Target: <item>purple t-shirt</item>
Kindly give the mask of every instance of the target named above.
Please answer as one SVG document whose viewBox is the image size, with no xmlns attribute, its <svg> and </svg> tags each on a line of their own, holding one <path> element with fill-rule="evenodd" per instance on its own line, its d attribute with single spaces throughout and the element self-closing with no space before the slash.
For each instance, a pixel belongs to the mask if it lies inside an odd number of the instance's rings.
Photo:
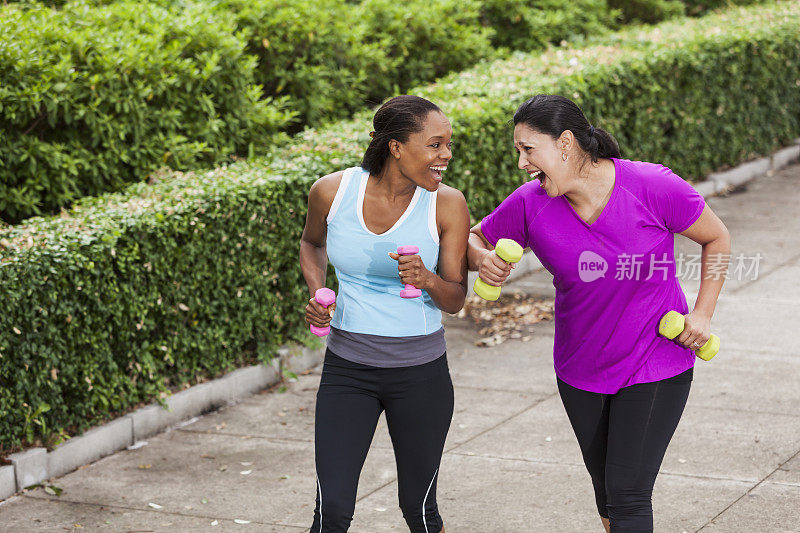
<svg viewBox="0 0 800 533">
<path fill-rule="evenodd" d="M 604 209 L 595 222 L 588 224 L 579 217 L 565 197 L 549 198 L 536 179 L 524 184 L 505 199 L 481 224 L 483 234 L 493 246 L 501 238 L 510 238 L 531 249 L 555 279 L 555 324 L 554 365 L 557 376 L 570 385 L 587 391 L 611 394 L 626 386 L 665 379 L 683 372 L 694 365 L 694 352 L 658 334 L 659 319 L 669 310 L 688 313 L 687 302 L 677 279 L 674 256 L 674 234 L 686 230 L 698 219 L 705 205 L 704 198 L 689 184 L 665 166 L 644 162 L 613 159 L 616 175 L 612 193 Z"/>
</svg>

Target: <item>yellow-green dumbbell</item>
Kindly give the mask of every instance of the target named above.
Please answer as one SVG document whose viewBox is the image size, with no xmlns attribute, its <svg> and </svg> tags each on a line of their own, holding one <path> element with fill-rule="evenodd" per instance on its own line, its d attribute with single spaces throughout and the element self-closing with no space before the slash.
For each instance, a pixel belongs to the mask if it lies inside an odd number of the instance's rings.
<svg viewBox="0 0 800 533">
<path fill-rule="evenodd" d="M 496 255 L 509 264 L 519 262 L 523 254 L 523 248 L 516 241 L 509 239 L 499 239 L 495 248 Z M 474 288 L 474 292 L 483 299 L 490 301 L 494 301 L 499 298 L 501 291 L 501 287 L 487 284 L 480 277 L 475 281 Z"/>
<path fill-rule="evenodd" d="M 659 324 L 659 333 L 668 339 L 673 339 L 683 332 L 685 325 L 685 319 L 684 315 L 676 311 L 668 311 L 662 318 Z M 702 359 L 708 361 L 714 357 L 718 353 L 720 346 L 720 338 L 712 334 L 707 342 L 701 347 L 695 351 L 695 354 Z"/>
</svg>

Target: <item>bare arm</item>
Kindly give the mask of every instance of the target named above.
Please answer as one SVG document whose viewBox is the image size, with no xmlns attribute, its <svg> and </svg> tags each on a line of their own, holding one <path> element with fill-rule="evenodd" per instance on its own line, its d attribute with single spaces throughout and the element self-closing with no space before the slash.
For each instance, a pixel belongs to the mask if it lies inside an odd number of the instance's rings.
<svg viewBox="0 0 800 533">
<path fill-rule="evenodd" d="M 312 186 L 309 192 L 308 209 L 305 225 L 301 239 L 299 257 L 301 269 L 309 290 L 311 298 L 306 309 L 306 321 L 318 327 L 323 327 L 329 324 L 335 304 L 326 309 L 313 300 L 313 296 L 317 289 L 325 286 L 326 273 L 328 260 L 326 248 L 327 226 L 326 220 L 343 173 L 341 171 L 318 179 Z"/>
<path fill-rule="evenodd" d="M 730 257 L 731 237 L 725 225 L 710 208 L 706 205 L 699 218 L 687 229 L 680 234 L 702 245 L 701 274 L 701 282 L 696 302 L 693 310 L 687 317 L 684 331 L 675 340 L 687 347 L 692 347 L 693 341 L 702 346 L 710 336 L 710 323 L 720 293 L 723 285 Z"/>
<path fill-rule="evenodd" d="M 467 264 L 466 255 L 469 230 L 469 215 L 467 205 L 462 192 L 446 186 L 440 186 L 437 204 L 437 225 L 440 231 L 439 257 L 437 267 L 438 275 L 428 270 L 418 255 L 410 256 L 389 255 L 398 261 L 398 267 L 403 283 L 409 283 L 428 292 L 436 305 L 442 310 L 449 313 L 456 313 L 463 308 L 467 290 Z"/>
<path fill-rule="evenodd" d="M 469 270 L 478 271 L 479 277 L 489 285 L 500 286 L 507 278 L 515 265 L 507 263 L 495 254 L 494 247 L 488 241 L 481 231 L 481 224 L 479 223 L 470 229 L 468 245 L 468 254 Z"/>
<path fill-rule="evenodd" d="M 441 228 L 439 257 L 438 264 L 438 275 L 432 275 L 430 283 L 426 289 L 438 307 L 446 312 L 453 313 L 460 311 L 463 307 L 467 291 L 467 241 L 469 233 L 469 213 L 465 198 L 461 192 L 456 189 L 447 188 L 446 195 L 440 190 L 440 202 L 437 208 L 437 221 Z"/>
</svg>

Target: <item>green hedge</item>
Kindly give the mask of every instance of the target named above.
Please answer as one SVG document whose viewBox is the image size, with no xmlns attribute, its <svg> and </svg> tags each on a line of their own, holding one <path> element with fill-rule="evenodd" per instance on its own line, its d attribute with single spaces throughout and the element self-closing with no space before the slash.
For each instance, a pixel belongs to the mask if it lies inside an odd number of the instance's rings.
<svg viewBox="0 0 800 533">
<path fill-rule="evenodd" d="M 608 0 L 609 7 L 620 9 L 622 13 L 622 22 L 627 23 L 639 22 L 648 23 L 654 23 L 685 15 L 685 4 L 680 0 Z"/>
<path fill-rule="evenodd" d="M 480 9 L 482 22 L 496 31 L 491 39 L 494 46 L 515 50 L 530 51 L 544 48 L 550 43 L 556 44 L 563 40 L 571 41 L 587 35 L 604 34 L 617 25 L 617 20 L 621 15 L 621 10 L 608 7 L 606 0 L 575 0 L 568 2 L 557 0 L 540 0 L 536 2 L 525 2 L 517 0 L 480 0 Z"/>
<path fill-rule="evenodd" d="M 378 103 L 389 95 L 403 92 L 417 84 L 433 80 L 447 73 L 461 70 L 481 60 L 495 57 L 496 53 L 491 44 L 491 37 L 501 30 L 496 27 L 483 27 L 480 18 L 483 0 L 409 0 L 401 3 L 396 0 L 364 0 L 352 11 L 352 18 L 365 26 L 367 40 L 386 52 L 386 58 L 382 63 L 382 71 L 368 73 L 368 84 L 372 87 L 367 96 L 372 103 Z M 556 32 L 546 34 L 555 39 Z M 356 109 L 365 108 L 362 102 Z"/>
<path fill-rule="evenodd" d="M 494 56 L 489 39 L 494 30 L 481 27 L 476 0 L 411 0 L 401 3 L 391 0 L 367 0 L 353 6 L 342 0 L 219 0 L 212 4 L 214 9 L 233 13 L 238 28 L 248 36 L 248 52 L 258 57 L 257 77 L 269 96 L 289 95 L 292 109 L 298 113 L 297 127 L 345 117 L 365 107 L 365 102 L 378 101 L 393 92 L 471 65 L 480 59 Z"/>
<path fill-rule="evenodd" d="M 274 133 L 339 119 L 397 92 L 513 50 L 539 50 L 552 43 L 606 33 L 619 19 L 654 22 L 683 12 L 679 0 L 639 0 L 630 3 L 607 0 L 545 1 L 532 6 L 517 0 L 411 0 L 402 4 L 392 0 L 365 0 L 354 5 L 343 0 L 215 0 L 208 2 L 160 0 L 144 4 L 113 0 L 75 0 L 54 11 L 31 1 L 6 8 L 0 23 L 5 39 L 0 45 L 0 167 L 0 218 L 13 223 L 34 214 L 50 213 L 81 197 L 115 190 L 146 177 L 161 165 L 180 170 L 212 166 L 230 158 L 268 150 Z M 719 5 L 719 1 L 692 6 L 693 13 Z"/>
<path fill-rule="evenodd" d="M 208 2 L 168 0 L 140 3 L 111 0 L 75 0 L 57 11 L 32 2 L 2 7 L 0 59 L 0 218 L 13 223 L 32 215 L 51 213 L 80 197 L 115 190 L 145 178 L 161 165 L 180 170 L 212 166 L 229 158 L 268 150 L 275 131 L 296 131 L 304 126 L 339 119 L 414 85 L 498 55 L 491 43 L 519 49 L 541 49 L 545 44 L 600 31 L 614 20 L 602 0 L 585 0 L 563 7 L 554 1 L 535 9 L 520 9 L 521 3 L 504 0 L 411 0 L 401 4 L 393 0 L 366 0 L 354 6 L 341 0 L 215 0 Z"/>
<path fill-rule="evenodd" d="M 152 4 L 124 1 L 101 7 L 70 1 L 62 11 L 41 7 L 4 6 L 0 20 L 0 156 L 0 213 L 5 221 L 16 221 L 33 213 L 52 211 L 80 197 L 118 189 L 132 181 L 140 181 L 164 163 L 179 169 L 216 165 L 234 154 L 246 155 L 286 125 L 291 116 L 282 102 L 263 99 L 261 89 L 254 82 L 255 60 L 244 53 L 244 41 L 231 31 L 232 18 L 220 12 L 209 13 L 201 4 L 189 4 L 170 11 Z"/>
<path fill-rule="evenodd" d="M 621 21 L 626 24 L 640 22 L 653 24 L 665 20 L 685 15 L 696 17 L 701 16 L 711 11 L 736 6 L 740 6 L 763 3 L 763 0 L 608 0 L 609 8 L 619 9 L 621 13 Z"/>
<path fill-rule="evenodd" d="M 309 185 L 320 175 L 357 163 L 369 139 L 370 113 L 365 112 L 348 121 L 303 133 L 294 144 L 268 158 L 240 163 L 208 173 L 170 175 L 150 188 L 139 184 L 122 193 L 81 201 L 67 216 L 33 220 L 0 233 L 0 294 L 6 309 L 0 317 L 0 446 L 8 449 L 40 439 L 51 443 L 53 433 L 77 431 L 138 403 L 152 399 L 167 387 L 179 387 L 251 359 L 266 360 L 282 342 L 307 338 L 302 316 L 307 294 L 296 258 Z M 695 20 L 668 22 L 653 28 L 624 32 L 580 49 L 561 48 L 482 65 L 413 92 L 431 98 L 446 111 L 454 127 L 455 156 L 444 179 L 464 191 L 474 218 L 480 219 L 520 183 L 508 121 L 515 107 L 529 95 L 542 92 L 570 95 L 582 105 L 591 121 L 618 136 L 625 157 L 663 162 L 686 178 L 697 178 L 711 170 L 766 153 L 800 135 L 800 5 L 790 2 L 732 11 Z"/>
<path fill-rule="evenodd" d="M 258 58 L 256 77 L 268 95 L 289 97 L 289 105 L 297 115 L 294 127 L 345 116 L 362 105 L 370 88 L 369 76 L 385 76 L 386 51 L 369 39 L 366 26 L 352 19 L 352 8 L 342 0 L 298 0 L 290 2 L 283 0 L 220 0 L 209 4 L 209 9 L 233 13 L 237 30 L 246 36 L 248 53 Z"/>
<path fill-rule="evenodd" d="M 698 16 L 713 10 L 728 8 L 735 6 L 743 6 L 761 3 L 761 0 L 681 0 L 684 5 L 685 3 L 686 14 L 690 16 Z"/>
<path fill-rule="evenodd" d="M 296 251 L 286 249 L 285 235 L 293 234 L 301 221 L 301 211 L 290 206 L 302 205 L 306 186 L 290 179 L 272 180 L 256 167 L 232 180 L 223 169 L 166 181 L 152 187 L 141 184 L 130 189 L 127 198 L 113 196 L 83 201 L 71 217 L 38 222 L 35 245 L 14 244 L 16 231 L 0 243 L 10 247 L 0 264 L 0 278 L 8 311 L 1 317 L 0 360 L 0 449 L 31 440 L 30 430 L 52 445 L 52 431 L 78 431 L 132 405 L 159 397 L 160 392 L 258 360 L 267 360 L 273 348 L 285 340 L 287 330 L 297 331 L 296 314 L 288 311 L 286 301 L 297 302 L 304 291 L 296 267 Z M 43 404 L 50 410 L 31 420 L 31 414 Z"/>
<path fill-rule="evenodd" d="M 502 54 L 509 49 L 526 50 L 543 49 L 547 44 L 607 31 L 615 23 L 618 12 L 609 9 L 605 0 L 579 0 L 566 4 L 552 0 L 534 5 L 516 0 L 415 0 L 365 0 L 355 3 L 339 0 L 213 0 L 205 4 L 211 10 L 234 14 L 237 29 L 247 36 L 248 52 L 258 57 L 257 78 L 269 96 L 290 96 L 289 104 L 298 117 L 293 130 L 350 116 L 368 103 L 378 103 L 387 96 Z M 155 0 L 165 5 L 175 5 L 177 0 Z M 95 0 L 100 3 L 116 0 Z"/>
<path fill-rule="evenodd" d="M 481 65 L 414 92 L 439 104 L 450 115 L 456 148 L 445 179 L 465 193 L 473 216 L 479 219 L 500 202 L 518 183 L 520 175 L 509 141 L 512 131 L 508 122 L 515 109 L 525 98 L 537 93 L 561 93 L 578 101 L 592 122 L 611 131 L 619 141 L 625 157 L 662 162 L 689 180 L 700 179 L 711 171 L 767 153 L 800 135 L 800 38 L 791 23 L 797 23 L 800 5 L 790 2 L 774 2 L 748 8 L 738 8 L 697 19 L 677 19 L 651 27 L 635 27 L 614 35 L 598 38 L 582 48 L 554 48 L 541 55 L 514 53 L 509 59 Z M 371 115 L 363 113 L 337 127 L 305 132 L 288 152 L 304 157 L 323 146 L 342 159 L 363 149 Z"/>
</svg>

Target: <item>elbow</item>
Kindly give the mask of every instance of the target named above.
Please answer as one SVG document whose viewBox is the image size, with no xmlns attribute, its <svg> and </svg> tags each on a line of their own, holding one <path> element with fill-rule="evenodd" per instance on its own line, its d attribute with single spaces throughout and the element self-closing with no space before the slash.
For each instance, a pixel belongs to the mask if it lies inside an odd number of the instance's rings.
<svg viewBox="0 0 800 533">
<path fill-rule="evenodd" d="M 441 310 L 449 314 L 454 315 L 458 313 L 462 310 L 463 306 L 463 302 L 460 306 L 453 306 L 449 308 L 443 309 Z"/>
<path fill-rule="evenodd" d="M 451 305 L 447 305 L 446 308 L 442 308 L 442 310 L 450 314 L 456 314 L 462 310 L 465 304 L 466 294 L 466 288 L 464 287 L 462 292 L 460 292 L 459 297 L 455 301 L 451 302 Z"/>
<path fill-rule="evenodd" d="M 442 310 L 450 314 L 456 314 L 462 310 L 464 306 L 464 302 L 463 298 L 460 302 L 455 305 L 453 305 L 448 308 Z"/>
<path fill-rule="evenodd" d="M 714 252 L 723 253 L 727 253 L 730 251 L 731 243 L 731 236 L 727 228 L 723 224 L 712 236 L 702 241 L 696 241 L 705 248 L 708 247 L 712 248 Z"/>
<path fill-rule="evenodd" d="M 718 248 L 724 250 L 724 253 L 729 253 L 731 248 L 731 236 L 727 228 L 723 226 L 722 230 L 715 240 L 711 241 L 716 244 Z"/>
</svg>

